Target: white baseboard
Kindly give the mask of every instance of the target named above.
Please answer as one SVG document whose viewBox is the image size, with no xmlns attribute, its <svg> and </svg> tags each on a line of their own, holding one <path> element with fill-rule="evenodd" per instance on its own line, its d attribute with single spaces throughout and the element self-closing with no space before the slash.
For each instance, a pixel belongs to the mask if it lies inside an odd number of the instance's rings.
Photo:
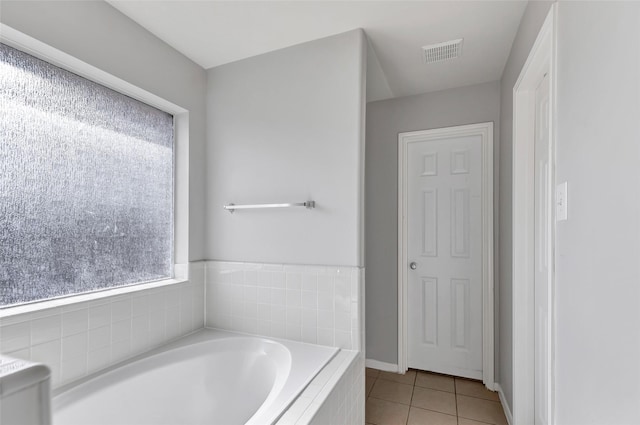
<svg viewBox="0 0 640 425">
<path fill-rule="evenodd" d="M 389 372 L 393 372 L 398 373 L 398 365 L 379 361 L 371 359 L 366 359 L 365 361 L 365 365 L 366 367 L 380 370 Z"/>
<path fill-rule="evenodd" d="M 501 387 L 499 383 L 495 383 L 494 385 L 497 392 L 498 392 L 501 403 L 503 407 L 508 424 L 511 425 L 513 424 L 513 418 L 512 413 L 508 404 L 502 388 Z"/>
</svg>

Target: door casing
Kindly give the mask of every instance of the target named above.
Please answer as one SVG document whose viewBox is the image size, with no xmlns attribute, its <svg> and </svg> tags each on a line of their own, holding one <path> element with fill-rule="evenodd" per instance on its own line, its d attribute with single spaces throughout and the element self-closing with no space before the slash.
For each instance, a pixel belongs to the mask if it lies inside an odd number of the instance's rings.
<svg viewBox="0 0 640 425">
<path fill-rule="evenodd" d="M 483 357 L 483 382 L 488 389 L 494 390 L 494 247 L 493 221 L 493 122 L 400 133 L 398 137 L 398 179 L 399 183 L 398 192 L 398 370 L 402 374 L 408 370 L 408 330 L 407 326 L 408 314 L 408 291 L 407 222 L 406 217 L 408 209 L 407 189 L 407 148 L 409 143 L 430 140 L 437 140 L 450 137 L 481 136 L 482 142 L 482 188 L 483 192 L 482 203 L 482 304 L 483 325 L 482 329 Z"/>
<path fill-rule="evenodd" d="M 547 72 L 550 86 L 550 156 L 549 160 L 551 185 L 555 189 L 556 74 L 556 27 L 557 2 L 551 7 L 513 89 L 513 177 L 512 193 L 513 197 L 512 294 L 512 337 L 513 357 L 512 368 L 513 383 L 512 412 L 514 424 L 533 424 L 535 404 L 535 291 L 534 268 L 535 258 L 534 235 L 535 217 L 534 213 L 535 177 L 534 159 L 535 92 L 538 83 Z M 550 336 L 546 353 L 549 370 L 549 423 L 554 423 L 555 413 L 554 395 L 555 355 L 555 220 L 551 211 L 551 232 L 548 249 L 551 253 L 549 284 L 549 308 L 547 320 L 550 324 Z"/>
</svg>

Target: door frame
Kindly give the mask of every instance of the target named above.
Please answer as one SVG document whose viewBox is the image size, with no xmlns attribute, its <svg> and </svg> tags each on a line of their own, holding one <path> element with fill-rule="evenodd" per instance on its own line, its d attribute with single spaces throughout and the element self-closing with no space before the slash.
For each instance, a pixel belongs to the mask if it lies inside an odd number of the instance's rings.
<svg viewBox="0 0 640 425">
<path fill-rule="evenodd" d="M 513 398 L 512 409 L 513 423 L 533 424 L 535 415 L 535 282 L 534 277 L 535 249 L 534 228 L 535 218 L 534 207 L 535 185 L 534 151 L 535 91 L 544 74 L 548 73 L 550 88 L 550 133 L 549 137 L 550 153 L 549 163 L 552 194 L 555 190 L 556 101 L 556 41 L 557 3 L 553 3 L 513 89 L 513 175 L 512 194 L 513 198 L 512 295 Z M 550 193 L 553 207 L 548 212 L 551 225 L 550 248 L 550 270 L 548 294 L 550 332 L 548 344 L 547 359 L 549 367 L 549 423 L 554 423 L 555 413 L 554 395 L 555 391 L 555 245 L 555 201 Z"/>
<path fill-rule="evenodd" d="M 399 133 L 398 138 L 398 273 L 398 369 L 401 374 L 408 370 L 408 275 L 407 270 L 408 260 L 408 244 L 406 215 L 408 210 L 408 180 L 406 175 L 408 171 L 408 147 L 410 143 L 447 138 L 471 136 L 481 136 L 482 152 L 482 261 L 482 306 L 483 324 L 482 328 L 483 358 L 483 382 L 490 391 L 494 389 L 494 255 L 493 210 L 494 189 L 493 182 L 493 126 L 493 122 L 480 123 L 427 130 Z"/>
</svg>

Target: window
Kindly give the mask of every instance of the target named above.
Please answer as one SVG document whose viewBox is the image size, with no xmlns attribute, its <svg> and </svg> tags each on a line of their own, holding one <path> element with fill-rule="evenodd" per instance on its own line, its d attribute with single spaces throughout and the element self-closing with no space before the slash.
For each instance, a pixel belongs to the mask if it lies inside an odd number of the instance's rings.
<svg viewBox="0 0 640 425">
<path fill-rule="evenodd" d="M 172 115 L 0 43 L 0 307 L 127 285 L 170 278 L 173 272 L 173 232 L 174 132 Z"/>
</svg>

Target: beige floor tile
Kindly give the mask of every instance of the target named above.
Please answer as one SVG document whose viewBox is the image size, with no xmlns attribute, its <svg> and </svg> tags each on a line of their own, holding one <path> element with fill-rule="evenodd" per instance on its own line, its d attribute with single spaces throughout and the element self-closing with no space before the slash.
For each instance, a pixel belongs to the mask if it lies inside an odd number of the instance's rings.
<svg viewBox="0 0 640 425">
<path fill-rule="evenodd" d="M 505 415 L 500 402 L 493 401 L 461 395 L 457 395 L 457 400 L 458 416 L 465 418 L 492 424 L 501 425 L 506 425 L 507 423 Z"/>
<path fill-rule="evenodd" d="M 377 379 L 370 393 L 370 397 L 373 397 L 385 400 L 410 405 L 413 390 L 413 386 L 381 379 Z"/>
<path fill-rule="evenodd" d="M 486 399 L 487 400 L 499 401 L 499 397 L 497 392 L 494 392 L 487 389 L 482 382 L 456 378 L 455 381 L 456 393 L 468 396 Z"/>
<path fill-rule="evenodd" d="M 455 392 L 454 378 L 452 377 L 437 374 L 426 372 L 418 372 L 416 378 L 415 385 L 421 387 L 433 389 L 450 392 Z"/>
<path fill-rule="evenodd" d="M 411 404 L 417 407 L 452 415 L 456 415 L 456 401 L 455 394 L 436 390 L 418 387 L 415 387 Z"/>
<path fill-rule="evenodd" d="M 409 411 L 409 406 L 401 404 L 373 398 L 368 398 L 366 402 L 366 415 L 365 413 L 366 422 L 376 425 L 405 425 L 406 423 Z"/>
<path fill-rule="evenodd" d="M 458 425 L 487 425 L 487 423 L 483 422 L 481 422 L 465 418 L 458 417 Z"/>
<path fill-rule="evenodd" d="M 366 368 L 366 376 L 368 377 L 377 378 L 380 372 L 379 370 L 370 368 Z"/>
<path fill-rule="evenodd" d="M 433 411 L 421 409 L 415 407 L 411 407 L 407 424 L 410 425 L 457 425 L 457 417 Z"/>
<path fill-rule="evenodd" d="M 376 380 L 375 378 L 372 378 L 368 376 L 366 376 L 365 379 L 365 397 L 368 397 L 371 390 Z"/>
<path fill-rule="evenodd" d="M 416 371 L 411 370 L 406 372 L 406 373 L 402 375 L 397 373 L 382 371 L 380 371 L 378 378 L 410 385 L 414 385 L 416 375 Z"/>
</svg>

